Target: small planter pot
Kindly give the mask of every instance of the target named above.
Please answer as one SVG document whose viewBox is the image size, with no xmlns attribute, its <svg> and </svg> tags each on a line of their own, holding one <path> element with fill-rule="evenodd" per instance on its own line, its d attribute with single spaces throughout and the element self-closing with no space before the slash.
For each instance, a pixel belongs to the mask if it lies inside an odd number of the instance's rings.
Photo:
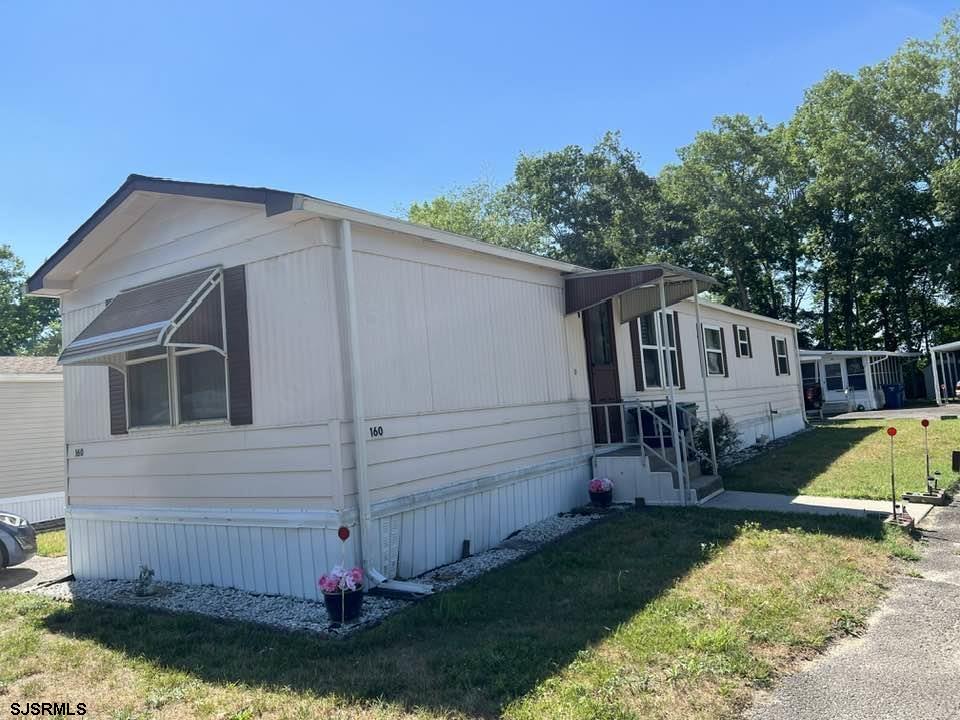
<svg viewBox="0 0 960 720">
<path fill-rule="evenodd" d="M 364 593 L 362 589 L 340 593 L 324 593 L 324 601 L 331 622 L 342 623 L 349 622 L 358 618 L 361 613 Z"/>
<path fill-rule="evenodd" d="M 608 507 L 611 505 L 613 497 L 613 489 L 605 491 L 599 492 L 588 491 L 592 505 L 596 507 Z"/>
</svg>

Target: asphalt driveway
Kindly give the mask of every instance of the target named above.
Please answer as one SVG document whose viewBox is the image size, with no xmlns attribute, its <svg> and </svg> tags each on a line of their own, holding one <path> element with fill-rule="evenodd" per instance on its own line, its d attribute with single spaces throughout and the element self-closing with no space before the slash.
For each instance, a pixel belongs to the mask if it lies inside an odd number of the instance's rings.
<svg viewBox="0 0 960 720">
<path fill-rule="evenodd" d="M 926 540 L 921 561 L 910 568 L 923 577 L 899 577 L 880 610 L 873 616 L 863 637 L 841 642 L 825 655 L 785 679 L 768 694 L 761 698 L 746 716 L 752 720 L 878 720 L 912 718 L 927 720 L 960 718 L 960 503 L 933 510 L 922 524 Z"/>
</svg>

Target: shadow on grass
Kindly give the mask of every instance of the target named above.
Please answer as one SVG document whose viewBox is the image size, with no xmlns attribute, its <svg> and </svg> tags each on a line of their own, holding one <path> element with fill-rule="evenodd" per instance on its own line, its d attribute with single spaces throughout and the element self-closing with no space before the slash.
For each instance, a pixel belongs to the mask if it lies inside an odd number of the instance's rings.
<svg viewBox="0 0 960 720">
<path fill-rule="evenodd" d="M 879 431 L 884 425 L 884 420 L 878 419 L 875 426 L 863 427 L 864 421 L 831 420 L 818 425 L 814 430 L 798 435 L 785 445 L 775 448 L 739 465 L 722 471 L 725 489 L 777 493 L 792 495 L 802 494 L 804 489 L 838 459 L 868 437 Z"/>
<path fill-rule="evenodd" d="M 769 529 L 790 527 L 879 541 L 884 535 L 880 523 L 866 519 L 684 509 L 654 508 L 628 513 L 578 532 L 526 559 L 417 604 L 356 637 L 340 641 L 273 631 L 252 625 L 217 621 L 193 615 L 178 615 L 81 603 L 52 613 L 44 619 L 48 630 L 65 636 L 92 640 L 106 647 L 214 683 L 232 683 L 322 696 L 332 694 L 353 704 L 389 702 L 410 710 L 417 708 L 495 718 L 508 705 L 569 665 L 580 652 L 598 643 L 707 558 L 703 545 L 725 546 L 737 536 L 737 526 L 750 519 Z"/>
</svg>

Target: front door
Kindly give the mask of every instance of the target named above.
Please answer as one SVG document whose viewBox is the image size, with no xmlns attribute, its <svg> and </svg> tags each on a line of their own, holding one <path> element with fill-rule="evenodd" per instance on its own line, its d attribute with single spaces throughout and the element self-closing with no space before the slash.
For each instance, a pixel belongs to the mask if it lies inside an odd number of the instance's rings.
<svg viewBox="0 0 960 720">
<path fill-rule="evenodd" d="M 586 345 L 587 365 L 591 402 L 595 442 L 598 444 L 623 442 L 623 438 L 620 407 L 616 405 L 621 402 L 612 306 L 612 300 L 603 303 L 585 310 L 582 314 Z"/>
<path fill-rule="evenodd" d="M 846 389 L 847 383 L 843 363 L 839 362 L 828 362 L 824 364 L 824 382 L 826 389 L 826 395 L 823 401 L 835 403 L 847 401 Z"/>
</svg>

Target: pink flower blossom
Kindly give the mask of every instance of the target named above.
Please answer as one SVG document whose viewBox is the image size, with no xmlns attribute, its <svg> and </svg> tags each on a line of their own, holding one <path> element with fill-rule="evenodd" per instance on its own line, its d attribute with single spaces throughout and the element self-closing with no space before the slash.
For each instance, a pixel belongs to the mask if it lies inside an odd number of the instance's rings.
<svg viewBox="0 0 960 720">
<path fill-rule="evenodd" d="M 595 478 L 589 482 L 589 491 L 596 493 L 611 491 L 613 487 L 612 481 L 605 477 L 603 478 Z"/>
<path fill-rule="evenodd" d="M 338 593 L 346 591 L 352 591 L 363 588 L 364 573 L 362 568 L 356 567 L 349 569 L 344 569 L 342 566 L 338 565 L 332 569 L 330 573 L 324 575 L 319 578 L 318 585 L 322 592 L 327 593 Z"/>
</svg>

